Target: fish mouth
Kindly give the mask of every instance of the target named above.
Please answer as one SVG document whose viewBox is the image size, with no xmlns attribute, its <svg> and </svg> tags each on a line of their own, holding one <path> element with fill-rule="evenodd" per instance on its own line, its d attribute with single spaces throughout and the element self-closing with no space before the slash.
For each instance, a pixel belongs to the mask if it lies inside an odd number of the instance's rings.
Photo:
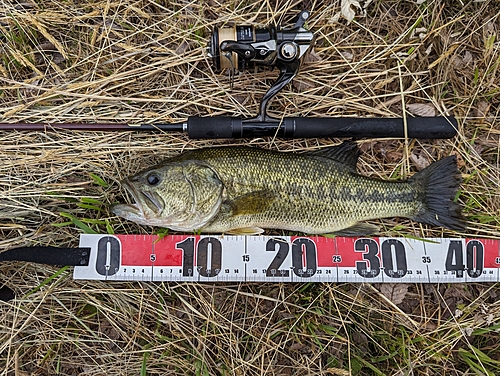
<svg viewBox="0 0 500 376">
<path fill-rule="evenodd" d="M 163 209 L 163 203 L 159 196 L 155 193 L 151 192 L 147 192 L 141 191 L 140 193 L 142 197 L 146 199 L 142 201 L 147 204 L 149 208 L 156 212 L 157 215 L 161 214 L 161 213 Z"/>
<path fill-rule="evenodd" d="M 115 206 L 113 211 L 115 212 L 118 211 L 127 212 L 136 216 L 146 218 L 146 207 L 156 215 L 158 215 L 162 212 L 163 208 L 163 202 L 160 197 L 156 194 L 152 192 L 148 192 L 139 190 L 127 179 L 126 179 L 121 182 L 122 188 L 123 186 L 132 197 L 135 202 L 131 204 L 120 204 Z"/>
</svg>

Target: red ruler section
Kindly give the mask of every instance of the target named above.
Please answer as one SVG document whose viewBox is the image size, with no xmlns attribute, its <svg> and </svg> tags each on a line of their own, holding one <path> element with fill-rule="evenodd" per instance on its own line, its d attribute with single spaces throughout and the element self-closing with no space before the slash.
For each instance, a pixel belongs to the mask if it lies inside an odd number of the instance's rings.
<svg viewBox="0 0 500 376">
<path fill-rule="evenodd" d="M 164 281 L 256 281 L 277 281 L 290 282 L 299 281 L 322 282 L 373 282 L 382 283 L 409 282 L 432 283 L 477 282 L 500 282 L 500 241 L 491 239 L 420 239 L 375 237 L 371 238 L 353 238 L 241 236 L 210 236 L 176 235 L 163 237 L 139 235 L 81 235 L 80 246 L 92 248 L 90 263 L 87 267 L 75 266 L 74 279 Z"/>
<path fill-rule="evenodd" d="M 122 258 L 121 263 L 128 266 L 145 265 L 167 266 L 178 267 L 182 266 L 183 258 L 183 252 L 182 248 L 176 248 L 176 244 L 172 241 L 171 237 L 161 238 L 157 236 L 142 236 L 116 235 L 121 244 L 121 247 L 127 251 L 122 253 Z"/>
</svg>

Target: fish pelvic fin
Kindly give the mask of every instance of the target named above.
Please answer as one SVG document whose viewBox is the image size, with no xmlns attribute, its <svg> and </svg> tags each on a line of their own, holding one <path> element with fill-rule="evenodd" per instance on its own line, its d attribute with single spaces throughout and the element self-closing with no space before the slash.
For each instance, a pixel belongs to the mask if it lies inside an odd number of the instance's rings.
<svg viewBox="0 0 500 376">
<path fill-rule="evenodd" d="M 460 231 L 465 229 L 465 220 L 461 212 L 461 206 L 455 202 L 456 195 L 461 183 L 461 176 L 457 166 L 456 156 L 450 156 L 433 163 L 429 166 L 412 177 L 407 181 L 419 185 L 423 194 L 423 208 L 415 215 L 411 219 L 424 223 Z"/>
<path fill-rule="evenodd" d="M 258 235 L 264 232 L 265 231 L 261 228 L 257 227 L 246 227 L 242 228 L 238 228 L 230 230 L 226 232 L 225 233 L 229 235 L 242 235 L 246 236 L 253 235 Z"/>
<path fill-rule="evenodd" d="M 354 236 L 362 236 L 373 235 L 379 232 L 379 227 L 375 225 L 364 223 L 359 222 L 349 227 L 330 233 L 322 235 L 329 236 L 345 236 L 349 237 Z"/>
</svg>

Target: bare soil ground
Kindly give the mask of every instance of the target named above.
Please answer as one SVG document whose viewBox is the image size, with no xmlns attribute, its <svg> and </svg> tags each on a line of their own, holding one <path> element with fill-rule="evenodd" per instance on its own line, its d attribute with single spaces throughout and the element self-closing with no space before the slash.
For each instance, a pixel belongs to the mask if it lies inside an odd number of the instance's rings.
<svg viewBox="0 0 500 376">
<path fill-rule="evenodd" d="M 362 153 L 359 169 L 363 174 L 384 178 L 399 178 L 412 175 L 425 165 L 450 154 L 457 155 L 464 180 L 458 199 L 469 222 L 463 233 L 429 227 L 401 219 L 378 220 L 384 235 L 430 237 L 500 237 L 500 124 L 500 3 L 495 0 L 478 1 L 402 0 L 373 1 L 350 22 L 336 16 L 341 10 L 341 2 L 291 1 L 245 2 L 136 0 L 1 1 L 0 6 L 0 122 L 54 123 L 59 122 L 176 122 L 193 115 L 251 116 L 257 112 L 260 99 L 278 73 L 265 70 L 238 73 L 231 90 L 227 73 L 214 73 L 205 50 L 212 26 L 228 23 L 250 24 L 285 23 L 303 8 L 312 11 L 308 26 L 316 35 L 315 49 L 295 80 L 272 103 L 272 112 L 281 116 L 367 116 L 455 115 L 459 121 L 459 136 L 449 140 L 360 140 Z M 386 286 L 366 284 L 173 284 L 72 281 L 71 269 L 12 262 L 0 264 L 0 285 L 13 290 L 17 298 L 0 304 L 0 375 L 10 375 L 311 375 L 500 375 L 500 287 L 496 284 Z M 159 229 L 136 225 L 111 215 L 110 204 L 128 199 L 118 180 L 182 150 L 222 144 L 250 144 L 278 150 L 301 151 L 339 143 L 337 139 L 298 139 L 190 140 L 181 133 L 118 133 L 48 130 L 44 132 L 0 131 L 0 250 L 23 245 L 77 246 L 79 232 L 149 234 Z"/>
</svg>

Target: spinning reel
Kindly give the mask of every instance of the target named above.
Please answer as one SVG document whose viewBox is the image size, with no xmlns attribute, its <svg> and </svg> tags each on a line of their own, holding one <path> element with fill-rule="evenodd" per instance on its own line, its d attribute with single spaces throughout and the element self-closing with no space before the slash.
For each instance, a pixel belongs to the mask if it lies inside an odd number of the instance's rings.
<svg viewBox="0 0 500 376">
<path fill-rule="evenodd" d="M 246 121 L 275 121 L 279 120 L 267 115 L 266 109 L 269 101 L 286 85 L 293 79 L 298 72 L 304 57 L 312 45 L 314 37 L 313 33 L 303 27 L 310 15 L 306 9 L 299 13 L 296 24 L 291 28 L 283 28 L 272 24 L 266 27 L 259 28 L 252 26 L 215 27 L 213 31 L 207 48 L 209 57 L 211 57 L 214 68 L 218 71 L 229 69 L 232 75 L 235 69 L 243 70 L 257 66 L 277 67 L 280 71 L 278 78 L 262 98 L 258 115 L 254 118 L 242 120 Z"/>
</svg>

